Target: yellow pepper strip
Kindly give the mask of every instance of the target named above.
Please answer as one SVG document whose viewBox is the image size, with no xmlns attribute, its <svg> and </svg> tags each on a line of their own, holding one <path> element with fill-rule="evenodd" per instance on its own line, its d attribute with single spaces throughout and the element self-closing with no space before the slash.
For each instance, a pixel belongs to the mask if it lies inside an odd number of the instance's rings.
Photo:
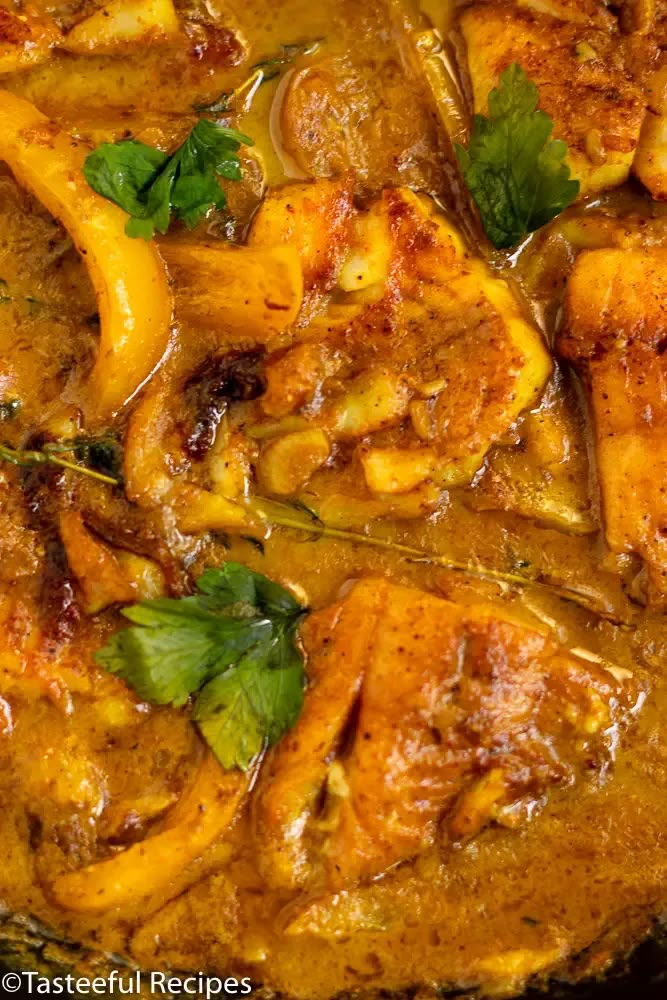
<svg viewBox="0 0 667 1000">
<path fill-rule="evenodd" d="M 249 347 L 266 344 L 287 331 L 297 319 L 303 301 L 303 278 L 301 262 L 297 249 L 291 246 L 258 249 L 234 247 L 220 243 L 216 245 L 198 245 L 182 242 L 169 244 L 165 242 L 161 249 L 175 286 L 176 308 L 178 317 L 213 332 L 220 346 Z"/>
<path fill-rule="evenodd" d="M 159 363 L 169 344 L 172 314 L 172 302 L 165 266 L 153 244 L 126 236 L 124 230 L 127 217 L 119 208 L 95 193 L 88 185 L 81 171 L 87 148 L 61 130 L 30 103 L 7 91 L 0 90 L 0 159 L 6 162 L 16 177 L 66 228 L 87 265 L 97 298 L 101 329 L 99 349 L 83 408 L 88 422 L 106 423 L 144 384 Z"/>
<path fill-rule="evenodd" d="M 163 889 L 181 874 L 184 868 L 224 833 L 232 823 L 255 774 L 252 768 L 245 772 L 224 772 L 212 754 L 207 753 L 190 789 L 173 809 L 161 832 L 106 860 L 92 864 L 78 871 L 60 875 L 52 885 L 52 895 L 57 903 L 65 909 L 83 913 L 99 913 L 136 902 Z"/>
</svg>

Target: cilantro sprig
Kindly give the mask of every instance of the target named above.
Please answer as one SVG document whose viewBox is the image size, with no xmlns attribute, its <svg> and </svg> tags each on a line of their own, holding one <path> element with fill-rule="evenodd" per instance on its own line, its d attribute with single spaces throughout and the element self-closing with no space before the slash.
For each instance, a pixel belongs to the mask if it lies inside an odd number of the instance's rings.
<svg viewBox="0 0 667 1000">
<path fill-rule="evenodd" d="M 218 181 L 219 177 L 234 181 L 241 180 L 242 172 L 238 152 L 242 145 L 251 146 L 254 141 L 236 130 L 203 118 L 192 129 L 184 141 L 171 155 L 135 140 L 126 140 L 116 143 L 103 143 L 87 156 L 83 170 L 87 182 L 96 192 L 119 206 L 130 215 L 126 228 L 127 236 L 151 239 L 156 231 L 163 234 L 167 231 L 172 213 L 192 229 L 211 208 L 222 209 L 226 203 L 225 195 Z"/>
<path fill-rule="evenodd" d="M 474 115 L 472 132 L 468 149 L 456 143 L 456 151 L 465 181 L 479 210 L 485 232 L 495 247 L 499 249 L 514 247 L 526 235 L 550 221 L 572 202 L 579 192 L 579 182 L 570 178 L 570 171 L 565 161 L 567 146 L 565 141 L 550 139 L 554 122 L 545 112 L 537 110 L 538 89 L 518 64 L 513 63 L 501 74 L 499 87 L 492 89 L 488 99 L 489 115 Z"/>
<path fill-rule="evenodd" d="M 193 718 L 207 743 L 225 768 L 245 770 L 264 747 L 274 744 L 296 721 L 301 710 L 305 677 L 302 657 L 296 642 L 296 630 L 307 610 L 283 587 L 239 564 L 230 561 L 221 568 L 207 569 L 197 581 L 198 594 L 178 599 L 158 598 L 124 608 L 122 613 L 134 624 L 116 633 L 96 655 L 97 662 L 110 672 L 123 678 L 141 697 L 155 704 L 182 706 L 195 694 Z"/>
</svg>

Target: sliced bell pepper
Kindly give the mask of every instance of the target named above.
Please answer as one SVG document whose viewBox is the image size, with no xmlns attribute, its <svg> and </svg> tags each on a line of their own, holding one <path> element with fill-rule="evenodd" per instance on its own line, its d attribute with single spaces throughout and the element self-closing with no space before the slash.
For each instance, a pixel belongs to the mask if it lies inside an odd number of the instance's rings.
<svg viewBox="0 0 667 1000">
<path fill-rule="evenodd" d="M 69 232 L 88 269 L 97 298 L 101 330 L 98 354 L 82 405 L 87 424 L 107 423 L 138 391 L 158 365 L 169 345 L 172 315 L 172 301 L 165 266 L 154 244 L 126 236 L 124 229 L 127 217 L 119 208 L 95 193 L 88 185 L 81 171 L 87 151 L 85 145 L 64 132 L 29 102 L 3 89 L 0 93 L 0 159 L 7 163 L 19 183 L 27 188 Z"/>
</svg>

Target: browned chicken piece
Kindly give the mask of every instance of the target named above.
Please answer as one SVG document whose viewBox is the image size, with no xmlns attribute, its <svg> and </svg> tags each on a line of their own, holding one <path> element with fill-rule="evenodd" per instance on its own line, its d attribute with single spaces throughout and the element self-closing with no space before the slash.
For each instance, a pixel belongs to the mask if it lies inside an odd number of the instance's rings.
<svg viewBox="0 0 667 1000">
<path fill-rule="evenodd" d="M 298 71 L 291 78 L 282 108 L 281 125 L 284 147 L 305 174 L 316 177 L 330 177 L 353 170 L 358 191 L 373 191 L 391 183 L 409 185 L 435 194 L 447 189 L 443 166 L 445 161 L 434 116 L 430 113 L 423 83 L 411 72 L 408 60 L 378 61 L 376 54 L 360 52 L 353 57 L 329 57 Z"/>
<path fill-rule="evenodd" d="M 404 185 L 445 198 L 449 192 L 446 140 L 439 129 L 435 105 L 411 46 L 412 31 L 422 26 L 416 5 L 399 0 L 366 0 L 361 4 L 351 0 L 340 0 L 336 11 L 341 24 L 346 22 L 355 40 L 354 47 L 343 51 L 334 31 L 319 48 L 305 63 L 297 60 L 294 71 L 287 79 L 279 117 L 281 144 L 291 162 L 288 174 L 293 174 L 295 165 L 305 176 L 319 178 L 351 173 L 356 193 L 367 196 L 390 186 Z M 386 25 L 382 37 L 378 37 L 377 24 Z"/>
<path fill-rule="evenodd" d="M 476 510 L 503 510 L 512 511 L 570 534 L 594 533 L 598 527 L 589 481 L 589 452 L 583 415 L 573 387 L 560 370 L 545 392 L 539 408 L 525 415 L 516 428 L 520 443 L 515 447 L 498 447 L 491 452 L 483 470 L 466 494 L 466 503 Z"/>
<path fill-rule="evenodd" d="M 111 548 L 87 530 L 80 514 L 74 511 L 66 511 L 59 516 L 59 527 L 69 566 L 76 577 L 83 593 L 87 613 L 94 614 L 111 604 L 132 602 L 137 593 L 136 587 L 123 570 Z"/>
<path fill-rule="evenodd" d="M 52 47 L 58 44 L 62 37 L 59 29 L 52 19 L 27 6 L 15 11 L 0 6 L 0 73 L 10 73 L 42 62 L 49 58 Z"/>
<path fill-rule="evenodd" d="M 460 18 L 460 26 L 467 48 L 467 66 L 472 84 L 475 112 L 486 114 L 488 96 L 503 70 L 516 61 L 539 89 L 539 106 L 554 120 L 554 136 L 567 141 L 569 166 L 581 183 L 581 195 L 614 187 L 627 180 L 637 145 L 646 102 L 626 60 L 620 32 L 602 5 L 597 8 L 597 17 L 592 20 L 584 6 L 559 3 L 477 3 L 465 9 Z"/>
<path fill-rule="evenodd" d="M 305 701 L 300 724 L 283 739 L 280 753 L 272 756 L 265 770 L 255 814 L 259 836 L 267 839 L 261 851 L 265 873 L 270 881 L 280 885 L 298 885 L 308 876 L 308 859 L 304 839 L 304 829 L 321 795 L 328 771 L 363 682 L 363 673 L 358 666 L 370 657 L 379 614 L 384 604 L 382 590 L 378 589 L 375 593 L 366 593 L 363 600 L 344 602 L 309 618 L 302 629 L 302 640 L 306 648 L 318 650 L 318 655 L 311 659 L 308 672 L 310 691 Z"/>
<path fill-rule="evenodd" d="M 428 505 L 432 510 L 445 487 L 472 480 L 491 444 L 503 438 L 522 412 L 535 404 L 551 371 L 551 359 L 538 331 L 526 321 L 509 287 L 468 251 L 459 233 L 430 200 L 405 189 L 391 189 L 366 209 L 355 208 L 347 179 L 286 186 L 267 196 L 253 223 L 248 247 L 227 249 L 181 241 L 163 250 L 173 277 L 180 280 L 176 308 L 178 318 L 206 317 L 210 340 L 251 350 L 256 363 L 261 355 L 261 373 L 237 399 L 254 405 L 231 414 L 239 416 L 234 457 L 226 446 L 219 400 L 196 407 L 197 446 L 187 434 L 190 381 L 168 401 L 157 380 L 132 413 L 125 455 L 126 490 L 136 503 L 173 505 L 181 532 L 248 529 L 246 512 L 228 501 L 246 494 L 251 459 L 262 494 L 294 496 L 329 461 L 357 461 L 370 494 L 388 512 L 397 509 L 392 499 L 430 489 Z M 206 470 L 197 483 L 174 482 L 167 465 L 184 470 L 192 459 L 207 457 Z M 418 517 L 424 509 L 422 501 L 410 505 Z M 191 375 L 194 386 L 206 366 Z M 248 267 L 256 279 L 247 287 Z"/>
<path fill-rule="evenodd" d="M 111 0 L 77 23 L 68 33 L 61 46 L 72 53 L 83 54 L 93 52 L 97 54 L 108 53 L 117 55 L 134 50 L 141 45 L 153 45 L 178 38 L 180 25 L 172 0 Z"/>
<path fill-rule="evenodd" d="M 248 246 L 269 249 L 285 246 L 297 249 L 303 268 L 304 292 L 312 298 L 333 288 L 349 242 L 352 211 L 352 179 L 344 179 L 324 180 L 316 184 L 292 184 L 269 191 L 255 217 L 248 239 Z"/>
<path fill-rule="evenodd" d="M 441 487 L 469 481 L 479 468 L 490 445 L 504 435 L 522 411 L 535 404 L 552 368 L 550 358 L 539 333 L 525 319 L 506 282 L 493 277 L 485 263 L 470 254 L 456 228 L 425 198 L 405 189 L 388 190 L 366 210 L 354 210 L 341 230 L 335 210 L 327 216 L 313 208 L 334 189 L 329 181 L 323 190 L 320 184 L 289 190 L 260 211 L 251 240 L 273 245 L 292 240 L 291 229 L 307 226 L 302 255 L 305 276 L 322 270 L 318 260 L 327 261 L 324 273 L 336 278 L 335 302 L 296 332 L 292 347 L 271 353 L 265 365 L 266 391 L 260 402 L 268 419 L 285 421 L 269 434 L 290 432 L 278 451 L 271 443 L 260 458 L 260 476 L 270 492 L 288 494 L 303 485 L 303 480 L 284 476 L 287 465 L 297 467 L 304 440 L 293 432 L 315 427 L 327 438 L 311 442 L 309 448 L 323 464 L 331 453 L 325 441 L 364 442 L 358 454 L 369 490 L 376 495 L 406 494 L 429 479 Z M 291 444 L 295 450 L 295 461 L 288 459 Z"/>
<path fill-rule="evenodd" d="M 601 667 L 566 653 L 550 639 L 508 619 L 493 605 L 463 606 L 378 578 L 358 582 L 339 604 L 311 617 L 302 634 L 311 685 L 302 715 L 287 739 L 274 750 L 259 782 L 254 817 L 263 874 L 272 885 L 341 887 L 376 875 L 428 848 L 441 830 L 450 841 L 463 841 L 494 821 L 513 828 L 533 815 L 553 785 L 569 785 L 594 769 L 603 770 L 611 760 L 616 731 L 634 700 L 634 687 Z"/>
<path fill-rule="evenodd" d="M 127 551 L 115 550 L 88 529 L 81 514 L 76 511 L 70 510 L 60 513 L 58 520 L 59 532 L 69 567 L 76 578 L 84 600 L 84 611 L 92 615 L 113 604 L 125 604 L 137 599 L 145 599 L 160 596 L 164 593 L 164 578 L 157 564 L 151 560 Z"/>
<path fill-rule="evenodd" d="M 645 89 L 648 106 L 642 126 L 639 142 L 633 165 L 633 171 L 655 200 L 667 200 L 667 55 L 663 50 L 658 65 L 648 77 Z"/>
<path fill-rule="evenodd" d="M 577 366 L 587 381 L 595 425 L 597 460 L 608 546 L 615 552 L 638 553 L 646 562 L 646 592 L 649 603 L 664 607 L 667 602 L 667 344 L 667 249 L 647 250 L 589 250 L 579 255 L 567 288 L 565 326 L 558 343 L 560 352 Z"/>
</svg>

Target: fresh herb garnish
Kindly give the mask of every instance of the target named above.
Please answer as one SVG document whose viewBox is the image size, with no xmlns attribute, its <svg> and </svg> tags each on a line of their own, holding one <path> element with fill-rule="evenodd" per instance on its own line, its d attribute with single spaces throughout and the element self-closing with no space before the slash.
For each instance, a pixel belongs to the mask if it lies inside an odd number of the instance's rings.
<svg viewBox="0 0 667 1000">
<path fill-rule="evenodd" d="M 203 119 L 195 125 L 181 145 L 170 155 L 135 140 L 127 140 L 116 143 L 103 143 L 87 156 L 83 170 L 87 182 L 97 193 L 117 204 L 131 216 L 126 225 L 127 236 L 151 239 L 155 230 L 163 234 L 167 231 L 172 213 L 191 230 L 206 214 L 210 208 L 223 209 L 226 203 L 225 195 L 218 181 L 219 177 L 235 181 L 241 180 L 241 164 L 237 154 L 241 145 L 252 146 L 252 140 L 238 131 L 209 120 Z"/>
<path fill-rule="evenodd" d="M 414 564 L 420 563 L 436 566 L 474 578 L 493 581 L 519 589 L 546 593 L 576 604 L 602 619 L 623 625 L 631 625 L 631 620 L 625 617 L 612 605 L 602 600 L 587 587 L 579 587 L 576 582 L 567 582 L 550 577 L 537 566 L 531 566 L 531 575 L 507 571 L 475 562 L 464 562 L 443 554 L 415 547 L 400 541 L 357 530 L 327 524 L 311 509 L 298 501 L 280 501 L 256 495 L 248 506 L 252 513 L 274 528 L 279 527 L 304 534 L 308 538 L 315 540 L 324 539 L 387 551 Z"/>
<path fill-rule="evenodd" d="M 120 441 L 110 431 L 93 437 L 82 435 L 67 440 L 45 444 L 44 450 L 52 456 L 61 453 L 71 452 L 81 467 L 101 473 L 107 477 L 108 481 L 120 484 L 122 477 L 122 447 Z"/>
<path fill-rule="evenodd" d="M 51 464 L 67 469 L 109 485 L 119 485 L 120 480 L 118 476 L 96 468 L 95 456 L 98 445 L 105 449 L 108 445 L 106 439 L 101 440 L 80 438 L 72 441 L 48 442 L 39 449 L 17 449 L 5 444 L 0 444 L 0 461 L 5 461 L 16 466 L 27 468 L 42 464 Z M 80 464 L 62 456 L 69 453 L 83 461 L 85 456 L 89 458 L 90 464 Z M 115 442 L 113 447 L 120 448 L 119 442 Z"/>
<path fill-rule="evenodd" d="M 570 178 L 570 169 L 564 161 L 568 149 L 565 141 L 549 139 L 554 123 L 545 112 L 537 110 L 538 90 L 519 65 L 514 62 L 501 74 L 499 86 L 491 91 L 488 101 L 489 116 L 475 115 L 468 149 L 455 143 L 457 155 L 465 181 L 479 210 L 485 232 L 495 247 L 499 249 L 514 247 L 526 234 L 544 225 L 572 203 L 579 192 L 579 182 Z"/>
<path fill-rule="evenodd" d="M 281 586 L 239 564 L 230 561 L 219 568 L 207 569 L 197 582 L 198 594 L 180 599 L 163 598 L 141 602 L 121 611 L 134 625 L 116 633 L 96 655 L 97 663 L 122 678 L 143 698 L 156 704 L 180 706 L 195 694 L 194 718 L 202 735 L 224 767 L 246 769 L 262 749 L 275 743 L 295 722 L 301 710 L 305 677 L 302 658 L 296 643 L 296 629 L 307 611 Z"/>
<path fill-rule="evenodd" d="M 81 437 L 73 440 L 74 453 L 78 461 L 89 468 L 104 474 L 120 483 L 123 477 L 122 472 L 122 466 L 123 456 L 121 443 L 114 437 L 109 435 L 104 437 L 90 438 Z"/>
</svg>

